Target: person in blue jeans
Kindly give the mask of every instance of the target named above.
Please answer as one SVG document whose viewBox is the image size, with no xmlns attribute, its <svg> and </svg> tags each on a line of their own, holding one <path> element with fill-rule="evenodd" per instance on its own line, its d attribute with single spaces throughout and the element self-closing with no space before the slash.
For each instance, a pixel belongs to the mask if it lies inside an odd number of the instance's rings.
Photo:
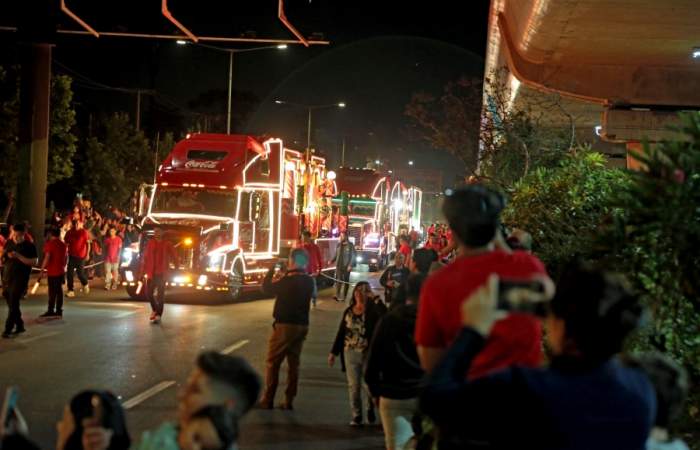
<svg viewBox="0 0 700 450">
<path fill-rule="evenodd" d="M 363 422 L 363 390 L 367 406 L 367 420 L 372 425 L 376 420 L 374 405 L 363 375 L 370 341 L 377 323 L 386 310 L 382 302 L 375 302 L 375 297 L 368 282 L 363 281 L 356 284 L 353 290 L 350 305 L 343 313 L 335 340 L 328 358 L 328 363 L 331 368 L 334 364 L 336 357 L 341 356 L 342 367 L 347 376 L 352 417 L 351 426 L 361 426 Z"/>
<path fill-rule="evenodd" d="M 498 276 L 494 275 L 464 302 L 462 312 L 463 330 L 431 375 L 420 399 L 420 408 L 439 428 L 439 449 L 470 448 L 476 443 L 487 448 L 509 449 L 522 448 L 584 450 L 644 449 L 656 416 L 657 403 L 653 386 L 644 371 L 623 364 L 616 355 L 621 352 L 625 338 L 637 327 L 643 312 L 636 295 L 627 288 L 624 281 L 609 273 L 576 263 L 565 271 L 557 286 L 557 292 L 551 303 L 543 302 L 547 310 L 545 321 L 547 342 L 553 356 L 548 368 L 511 367 L 474 379 L 467 379 L 468 370 L 487 340 L 494 323 L 508 314 L 502 303 L 499 310 Z M 532 305 L 532 298 L 517 298 L 519 307 Z"/>
</svg>

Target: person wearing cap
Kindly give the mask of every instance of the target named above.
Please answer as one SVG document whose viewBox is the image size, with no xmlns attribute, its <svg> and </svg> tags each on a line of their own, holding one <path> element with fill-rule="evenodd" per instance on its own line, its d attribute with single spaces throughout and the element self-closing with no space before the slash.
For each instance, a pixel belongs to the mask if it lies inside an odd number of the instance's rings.
<svg viewBox="0 0 700 450">
<path fill-rule="evenodd" d="M 2 338 L 10 338 L 14 334 L 18 334 L 26 331 L 24 325 L 20 308 L 20 301 L 27 289 L 32 267 L 37 264 L 38 256 L 35 245 L 25 239 L 25 226 L 22 222 L 14 226 L 12 237 L 5 245 L 3 255 L 3 294 L 8 306 L 8 315 L 5 323 L 5 327 Z"/>
<path fill-rule="evenodd" d="M 594 267 L 576 263 L 566 268 L 557 285 L 556 294 L 552 300 L 553 286 L 544 294 L 521 291 L 518 302 L 522 305 L 540 304 L 547 332 L 546 340 L 552 356 L 548 367 L 528 367 L 516 362 L 479 378 L 467 377 L 473 367 L 497 338 L 494 334 L 498 326 L 515 314 L 499 308 L 499 276 L 493 273 L 461 303 L 459 334 L 447 353 L 433 370 L 421 395 L 420 408 L 439 428 L 439 448 L 473 448 L 468 444 L 478 442 L 479 448 L 556 450 L 590 450 L 644 449 L 656 415 L 656 400 L 653 386 L 643 370 L 626 366 L 618 357 L 628 336 L 638 327 L 644 312 L 637 294 L 630 290 L 625 279 Z"/>
<path fill-rule="evenodd" d="M 459 256 L 451 263 L 431 275 L 426 282 L 421 294 L 416 329 L 416 341 L 422 365 L 427 372 L 431 371 L 460 332 L 461 327 L 459 310 L 462 302 L 493 273 L 503 278 L 521 280 L 530 278 L 534 275 L 546 275 L 545 266 L 535 256 L 522 252 L 507 252 L 495 247 L 499 228 L 499 215 L 505 203 L 500 195 L 480 185 L 470 185 L 447 193 L 443 206 L 443 211 L 459 249 Z M 489 341 L 471 366 L 470 377 L 478 377 L 512 364 L 534 367 L 540 365 L 543 357 L 541 345 L 541 325 L 534 317 L 524 314 L 514 314 L 495 325 Z"/>
</svg>

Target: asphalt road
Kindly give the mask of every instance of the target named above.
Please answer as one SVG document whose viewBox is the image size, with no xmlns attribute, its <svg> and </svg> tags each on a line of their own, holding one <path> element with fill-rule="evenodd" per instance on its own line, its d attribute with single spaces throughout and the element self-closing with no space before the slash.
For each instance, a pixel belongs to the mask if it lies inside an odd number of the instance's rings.
<svg viewBox="0 0 700 450">
<path fill-rule="evenodd" d="M 151 325 L 148 320 L 150 309 L 148 303 L 129 301 L 123 291 L 107 292 L 99 288 L 102 280 L 95 279 L 91 293 L 66 300 L 63 319 L 40 320 L 36 318 L 46 310 L 46 297 L 44 288 L 22 302 L 22 310 L 28 331 L 19 337 L 0 341 L 0 396 L 8 385 L 17 385 L 20 390 L 19 405 L 29 424 L 31 438 L 45 449 L 55 448 L 55 423 L 61 416 L 64 404 L 76 393 L 87 388 L 109 389 L 125 404 L 132 439 L 137 439 L 144 430 L 154 428 L 163 421 L 173 419 L 176 409 L 176 393 L 187 377 L 199 352 L 208 348 L 246 357 L 262 375 L 267 341 L 271 326 L 272 299 L 258 299 L 235 303 L 223 303 L 215 298 L 201 298 L 202 294 L 166 294 L 166 308 L 161 325 Z M 382 449 L 383 440 L 380 426 L 349 428 L 350 414 L 345 376 L 338 367 L 328 369 L 326 359 L 344 305 L 331 300 L 332 290 L 322 290 L 318 306 L 311 311 L 311 326 L 302 357 L 299 394 L 293 412 L 278 410 L 253 410 L 244 420 L 240 445 L 241 449 Z M 352 280 L 369 278 L 373 286 L 377 287 L 377 277 L 355 272 Z M 277 396 L 283 394 L 285 366 L 281 372 L 282 384 Z M 0 312 L 3 321 L 8 310 L 3 302 Z"/>
</svg>

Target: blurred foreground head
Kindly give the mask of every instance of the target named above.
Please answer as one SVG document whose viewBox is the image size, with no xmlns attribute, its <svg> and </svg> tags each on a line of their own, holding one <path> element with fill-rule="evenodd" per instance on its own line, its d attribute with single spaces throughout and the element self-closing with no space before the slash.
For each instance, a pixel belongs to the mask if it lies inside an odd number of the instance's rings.
<svg viewBox="0 0 700 450">
<path fill-rule="evenodd" d="M 453 190 L 447 189 L 442 209 L 450 227 L 460 243 L 470 248 L 477 248 L 486 246 L 494 239 L 499 222 L 499 216 L 505 205 L 503 197 L 499 194 L 481 185 L 470 185 Z"/>
</svg>

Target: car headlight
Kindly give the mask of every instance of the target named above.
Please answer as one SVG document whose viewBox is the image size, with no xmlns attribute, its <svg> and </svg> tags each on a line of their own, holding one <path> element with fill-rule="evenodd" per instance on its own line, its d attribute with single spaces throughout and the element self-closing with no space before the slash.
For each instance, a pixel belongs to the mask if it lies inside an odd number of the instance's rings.
<svg viewBox="0 0 700 450">
<path fill-rule="evenodd" d="M 373 258 L 369 261 L 373 264 L 375 264 L 379 261 L 375 258 Z"/>
<path fill-rule="evenodd" d="M 362 262 L 363 260 L 364 259 L 360 256 L 357 256 L 356 258 L 356 262 Z"/>
</svg>

